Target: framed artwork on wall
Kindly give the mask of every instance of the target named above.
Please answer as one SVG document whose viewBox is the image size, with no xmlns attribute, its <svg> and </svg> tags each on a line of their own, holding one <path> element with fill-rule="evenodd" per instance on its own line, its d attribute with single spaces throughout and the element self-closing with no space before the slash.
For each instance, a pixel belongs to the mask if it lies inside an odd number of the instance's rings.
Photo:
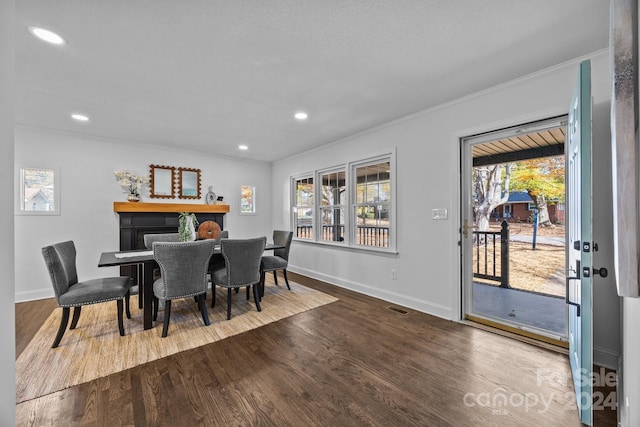
<svg viewBox="0 0 640 427">
<path fill-rule="evenodd" d="M 178 168 L 178 178 L 179 188 L 178 197 L 182 199 L 201 199 L 200 179 L 200 169 L 184 168 Z"/>
<path fill-rule="evenodd" d="M 150 165 L 150 198 L 174 198 L 175 196 L 174 180 L 175 168 L 170 166 Z"/>
</svg>

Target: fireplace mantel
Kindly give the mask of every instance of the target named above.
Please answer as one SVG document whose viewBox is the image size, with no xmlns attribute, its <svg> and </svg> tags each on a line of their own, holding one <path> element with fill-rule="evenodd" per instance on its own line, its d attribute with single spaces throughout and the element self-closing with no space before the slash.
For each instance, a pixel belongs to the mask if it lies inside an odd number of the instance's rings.
<svg viewBox="0 0 640 427">
<path fill-rule="evenodd" d="M 113 202 L 113 208 L 114 212 L 147 212 L 170 213 L 188 212 L 195 213 L 228 213 L 230 210 L 228 204 L 215 204 L 211 205 L 207 204 L 188 204 L 166 203 L 123 202 Z"/>
</svg>

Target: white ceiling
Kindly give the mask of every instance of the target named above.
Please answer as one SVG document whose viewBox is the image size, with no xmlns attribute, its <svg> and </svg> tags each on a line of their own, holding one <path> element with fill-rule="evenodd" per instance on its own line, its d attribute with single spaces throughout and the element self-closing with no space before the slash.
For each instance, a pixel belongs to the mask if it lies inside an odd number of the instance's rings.
<svg viewBox="0 0 640 427">
<path fill-rule="evenodd" d="M 16 124 L 135 143 L 167 146 L 256 160 L 273 161 L 332 142 L 401 117 L 592 52 L 608 46 L 609 2 L 605 0 L 204 0 L 20 0 L 16 2 L 16 73 L 17 79 Z M 27 28 L 30 24 L 56 31 L 68 41 L 64 47 L 50 45 L 32 37 Z M 84 112 L 92 120 L 79 124 L 68 117 L 73 112 Z M 292 117 L 297 110 L 308 111 L 309 119 L 300 123 Z M 251 147 L 244 153 L 236 149 L 240 143 Z"/>
</svg>

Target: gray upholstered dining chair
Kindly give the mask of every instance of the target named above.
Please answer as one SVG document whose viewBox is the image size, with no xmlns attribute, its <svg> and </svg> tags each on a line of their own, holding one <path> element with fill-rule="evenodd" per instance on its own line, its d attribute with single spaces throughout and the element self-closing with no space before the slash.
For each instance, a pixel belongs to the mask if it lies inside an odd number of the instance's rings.
<svg viewBox="0 0 640 427">
<path fill-rule="evenodd" d="M 209 270 L 210 273 L 225 267 L 224 259 L 222 255 L 217 253 L 212 256 L 210 261 Z M 226 230 L 222 230 L 218 238 L 214 240 L 216 245 L 219 246 L 222 239 L 229 239 L 229 232 Z"/>
<path fill-rule="evenodd" d="M 158 233 L 156 234 L 146 234 L 143 236 L 144 242 L 145 247 L 150 250 L 153 249 L 153 242 L 179 242 L 179 233 Z"/>
<path fill-rule="evenodd" d="M 266 243 L 266 237 L 260 237 L 249 239 L 222 239 L 220 243 L 221 245 L 221 250 L 225 263 L 225 267 L 217 270 L 211 274 L 212 282 L 212 307 L 215 307 L 215 297 L 216 285 L 227 288 L 227 320 L 231 319 L 232 289 L 252 286 L 257 311 L 261 311 L 258 292 L 258 287 L 261 279 L 260 266 L 261 257 L 264 251 Z"/>
<path fill-rule="evenodd" d="M 291 289 L 289 285 L 287 274 L 288 261 L 293 232 L 280 230 L 274 230 L 273 235 L 273 240 L 274 244 L 284 246 L 284 248 L 274 250 L 274 255 L 262 256 L 261 263 L 261 272 L 262 276 L 261 281 L 262 286 L 264 286 L 264 276 L 266 272 L 273 271 L 274 280 L 276 285 L 278 285 L 277 276 L 277 271 L 282 270 L 286 285 L 289 290 Z"/>
<path fill-rule="evenodd" d="M 93 279 L 80 282 L 77 275 L 76 264 L 76 249 L 73 241 L 66 241 L 41 248 L 42 252 L 52 283 L 57 304 L 63 309 L 61 321 L 52 348 L 58 347 L 67 327 L 71 306 L 74 310 L 70 329 L 76 328 L 81 312 L 82 306 L 115 300 L 117 304 L 117 310 L 119 331 L 121 336 L 125 334 L 123 322 L 123 299 L 125 300 L 127 318 L 131 317 L 129 307 L 130 288 L 133 280 L 129 277 L 112 277 Z"/>
<path fill-rule="evenodd" d="M 206 296 L 208 285 L 207 276 L 210 258 L 213 254 L 215 243 L 212 239 L 188 242 L 153 242 L 154 258 L 160 267 L 161 275 L 153 284 L 154 298 L 154 320 L 157 320 L 158 308 L 160 299 L 164 300 L 164 320 L 162 338 L 167 336 L 171 310 L 171 301 L 175 299 L 195 297 L 205 325 L 210 325 L 206 305 Z"/>
<path fill-rule="evenodd" d="M 145 247 L 150 250 L 153 249 L 153 242 L 179 242 L 179 233 L 157 233 L 155 234 L 145 234 L 143 237 Z M 160 276 L 160 271 L 158 268 L 154 268 L 153 273 L 153 281 L 157 280 Z M 143 291 L 141 288 L 139 291 L 139 295 L 142 295 Z M 143 298 L 139 298 L 140 307 L 142 307 L 141 302 Z"/>
</svg>

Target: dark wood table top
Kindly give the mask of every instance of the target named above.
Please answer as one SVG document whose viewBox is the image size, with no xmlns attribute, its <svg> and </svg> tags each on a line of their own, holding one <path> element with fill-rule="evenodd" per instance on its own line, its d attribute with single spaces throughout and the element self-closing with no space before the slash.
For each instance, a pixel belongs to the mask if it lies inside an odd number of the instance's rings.
<svg viewBox="0 0 640 427">
<path fill-rule="evenodd" d="M 143 263 L 153 261 L 153 251 L 148 249 L 137 249 L 139 250 L 103 252 L 100 256 L 98 267 L 123 266 Z M 286 246 L 267 243 L 265 247 L 265 251 L 278 249 L 282 249 Z M 214 254 L 220 254 L 221 250 L 220 245 L 215 245 Z M 127 256 L 117 256 L 121 254 Z"/>
</svg>

